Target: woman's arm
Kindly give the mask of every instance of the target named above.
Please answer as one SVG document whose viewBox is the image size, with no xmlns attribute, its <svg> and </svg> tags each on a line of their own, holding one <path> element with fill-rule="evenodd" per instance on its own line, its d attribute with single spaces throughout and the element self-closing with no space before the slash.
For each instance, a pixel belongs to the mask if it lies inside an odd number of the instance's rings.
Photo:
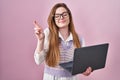
<svg viewBox="0 0 120 80">
<path fill-rule="evenodd" d="M 35 63 L 38 65 L 42 63 L 44 61 L 45 57 L 45 51 L 43 47 L 44 47 L 44 41 L 38 41 L 37 44 L 37 46 L 35 50 L 34 57 Z"/>
<path fill-rule="evenodd" d="M 35 50 L 34 57 L 36 64 L 39 64 L 43 62 L 44 60 L 45 54 L 44 47 L 44 43 L 45 33 L 44 35 L 43 30 L 41 26 L 35 21 L 34 20 L 34 24 L 35 28 L 34 27 L 36 38 L 37 36 L 37 45 Z"/>
</svg>

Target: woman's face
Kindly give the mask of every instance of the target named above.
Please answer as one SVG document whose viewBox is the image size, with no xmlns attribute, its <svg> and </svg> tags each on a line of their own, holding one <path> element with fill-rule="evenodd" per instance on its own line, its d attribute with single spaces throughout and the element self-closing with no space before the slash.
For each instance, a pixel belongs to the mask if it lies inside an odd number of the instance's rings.
<svg viewBox="0 0 120 80">
<path fill-rule="evenodd" d="M 69 14 L 65 8 L 63 7 L 59 7 L 58 9 L 57 7 L 54 17 L 56 25 L 60 28 L 67 27 L 68 27 L 68 26 L 70 22 L 69 18 Z"/>
</svg>

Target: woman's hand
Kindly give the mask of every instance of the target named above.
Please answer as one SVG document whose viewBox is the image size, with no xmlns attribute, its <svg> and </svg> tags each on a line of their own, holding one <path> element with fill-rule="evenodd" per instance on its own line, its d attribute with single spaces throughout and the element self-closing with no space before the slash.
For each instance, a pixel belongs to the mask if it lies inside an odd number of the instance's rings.
<svg viewBox="0 0 120 80">
<path fill-rule="evenodd" d="M 85 72 L 81 73 L 86 76 L 87 76 L 91 74 L 92 70 L 92 68 L 90 67 L 88 67 Z"/>
<path fill-rule="evenodd" d="M 35 34 L 38 40 L 44 40 L 45 36 L 43 32 L 43 30 L 41 26 L 35 21 L 34 22 L 34 27 L 35 25 L 34 31 L 35 29 Z"/>
</svg>

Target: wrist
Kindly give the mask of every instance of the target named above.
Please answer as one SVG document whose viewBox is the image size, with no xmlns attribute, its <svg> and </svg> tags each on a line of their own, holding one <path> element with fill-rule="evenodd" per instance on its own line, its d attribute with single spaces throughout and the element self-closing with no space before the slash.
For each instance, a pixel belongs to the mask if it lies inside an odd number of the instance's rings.
<svg viewBox="0 0 120 80">
<path fill-rule="evenodd" d="M 38 43 L 43 43 L 44 41 L 44 39 L 37 39 Z"/>
<path fill-rule="evenodd" d="M 39 40 L 38 38 L 37 46 L 36 50 L 39 52 L 43 50 L 44 46 L 44 40 Z"/>
</svg>

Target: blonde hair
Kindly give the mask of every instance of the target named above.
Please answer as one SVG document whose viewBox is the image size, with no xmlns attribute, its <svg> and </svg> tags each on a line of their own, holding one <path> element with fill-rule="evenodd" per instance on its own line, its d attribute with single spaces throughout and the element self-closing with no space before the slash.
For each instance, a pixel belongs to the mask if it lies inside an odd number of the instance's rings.
<svg viewBox="0 0 120 80">
<path fill-rule="evenodd" d="M 78 35 L 77 34 L 75 31 L 73 21 L 71 12 L 67 6 L 65 6 L 67 5 L 63 3 L 59 3 L 57 4 L 52 8 L 48 18 L 48 23 L 50 32 L 49 35 L 49 47 L 46 57 L 46 62 L 48 66 L 55 67 L 57 64 L 58 66 L 59 60 L 60 62 L 60 58 L 59 43 L 60 45 L 58 33 L 59 29 L 56 25 L 55 23 L 54 16 L 55 13 L 57 8 L 62 7 L 63 7 L 68 11 L 69 15 L 70 22 L 69 25 L 69 31 L 72 33 L 73 37 L 73 43 L 75 47 L 81 47 Z"/>
</svg>

